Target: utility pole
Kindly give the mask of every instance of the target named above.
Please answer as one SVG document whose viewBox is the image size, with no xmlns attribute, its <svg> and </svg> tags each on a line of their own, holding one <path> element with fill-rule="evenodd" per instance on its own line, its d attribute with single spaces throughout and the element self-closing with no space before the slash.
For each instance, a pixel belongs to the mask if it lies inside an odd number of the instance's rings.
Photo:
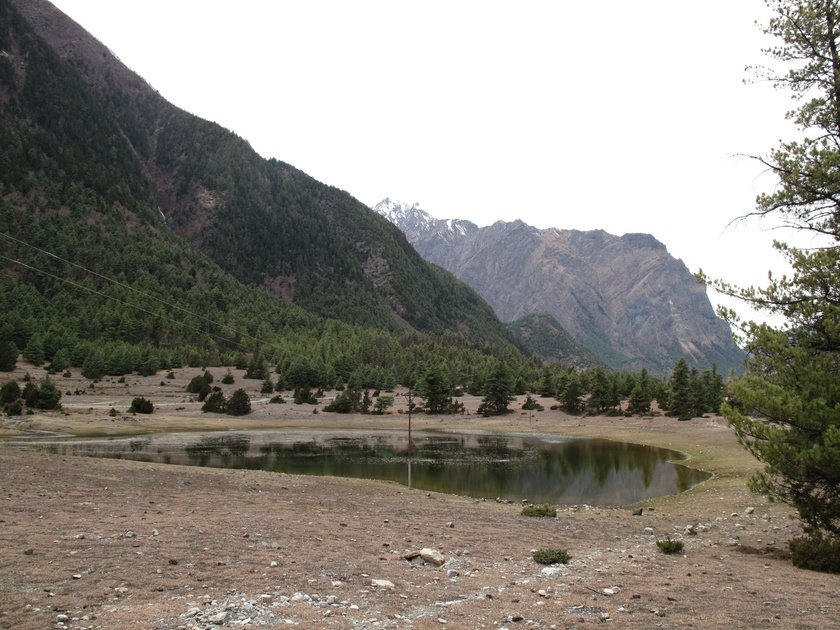
<svg viewBox="0 0 840 630">
<path fill-rule="evenodd" d="M 411 423 L 413 407 L 412 386 L 409 386 L 408 395 L 408 447 L 407 451 L 408 457 L 408 488 L 412 489 L 412 477 L 411 473 L 412 459 L 412 446 Z"/>
</svg>

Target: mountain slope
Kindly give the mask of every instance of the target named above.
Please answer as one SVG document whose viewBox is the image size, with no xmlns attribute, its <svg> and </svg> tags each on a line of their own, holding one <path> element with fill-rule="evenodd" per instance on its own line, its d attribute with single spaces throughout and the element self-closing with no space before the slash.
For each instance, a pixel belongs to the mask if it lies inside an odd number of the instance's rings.
<svg viewBox="0 0 840 630">
<path fill-rule="evenodd" d="M 262 289 L 313 314 L 363 326 L 437 334 L 456 333 L 477 342 L 510 349 L 511 337 L 486 303 L 463 283 L 422 260 L 397 229 L 341 190 L 326 186 L 284 162 L 260 158 L 243 139 L 216 125 L 174 107 L 126 67 L 88 33 L 45 0 L 0 0 L 0 139 L 5 149 L 0 156 L 0 173 L 10 225 L 18 225 L 17 235 L 45 248 L 48 242 L 26 226 L 27 205 L 57 221 L 94 223 L 109 217 L 114 243 L 154 235 L 206 256 L 234 279 Z"/>
<path fill-rule="evenodd" d="M 520 221 L 500 222 L 481 228 L 467 221 L 436 220 L 416 206 L 407 207 L 387 199 L 373 208 L 405 231 L 407 238 L 426 259 L 450 270 L 484 297 L 502 320 L 510 322 L 537 312 L 552 315 L 573 339 L 613 368 L 637 370 L 644 367 L 657 373 L 667 373 L 680 356 L 699 368 L 708 368 L 715 362 L 722 371 L 740 366 L 742 354 L 732 340 L 727 325 L 715 315 L 704 288 L 696 283 L 684 263 L 671 257 L 664 245 L 648 234 L 629 234 L 619 237 L 600 231 L 586 232 L 554 229 L 539 230 Z"/>
</svg>

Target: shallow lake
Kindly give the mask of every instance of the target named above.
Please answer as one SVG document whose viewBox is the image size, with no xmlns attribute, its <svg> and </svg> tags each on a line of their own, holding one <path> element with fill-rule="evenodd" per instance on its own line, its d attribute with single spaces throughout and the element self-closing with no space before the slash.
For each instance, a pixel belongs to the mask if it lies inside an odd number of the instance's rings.
<svg viewBox="0 0 840 630">
<path fill-rule="evenodd" d="M 559 504 L 620 505 L 659 496 L 679 493 L 708 478 L 710 474 L 679 464 L 682 454 L 670 450 L 618 442 L 531 434 L 501 434 L 478 432 L 418 432 L 413 434 L 410 464 L 406 431 L 328 431 L 276 430 L 264 431 L 165 434 L 127 438 L 118 438 L 17 441 L 6 444 L 54 452 L 178 464 L 389 480 L 408 485 L 410 470 L 412 488 L 483 498 Z"/>
</svg>

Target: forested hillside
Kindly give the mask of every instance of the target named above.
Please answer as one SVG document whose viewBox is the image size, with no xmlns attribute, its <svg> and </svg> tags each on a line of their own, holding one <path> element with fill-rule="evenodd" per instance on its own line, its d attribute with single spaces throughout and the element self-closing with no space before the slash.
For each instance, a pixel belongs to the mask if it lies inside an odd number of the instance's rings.
<svg viewBox="0 0 840 630">
<path fill-rule="evenodd" d="M 424 262 L 396 228 L 342 191 L 320 183 L 286 163 L 260 158 L 241 137 L 172 106 L 82 29 L 47 2 L 0 0 L 0 207 L 2 270 L 0 277 L 1 336 L 37 362 L 59 359 L 79 365 L 105 359 L 112 374 L 140 368 L 147 370 L 185 361 L 196 365 L 252 360 L 254 355 L 283 364 L 305 357 L 320 371 L 346 379 L 353 370 L 386 372 L 391 380 L 432 358 L 474 368 L 503 355 L 515 364 L 526 360 L 485 302 L 452 275 Z"/>
</svg>

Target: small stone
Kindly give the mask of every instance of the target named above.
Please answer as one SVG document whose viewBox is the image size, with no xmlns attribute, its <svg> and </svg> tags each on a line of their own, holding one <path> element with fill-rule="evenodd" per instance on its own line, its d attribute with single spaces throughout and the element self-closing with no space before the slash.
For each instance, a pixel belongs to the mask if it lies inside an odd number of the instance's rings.
<svg viewBox="0 0 840 630">
<path fill-rule="evenodd" d="M 615 594 L 616 590 L 612 588 L 605 588 L 601 591 L 606 595 L 611 596 Z"/>
<path fill-rule="evenodd" d="M 427 562 L 428 562 L 437 566 L 440 566 L 444 564 L 445 560 L 444 556 L 438 550 L 430 548 L 422 548 L 419 553 L 420 557 Z"/>
<path fill-rule="evenodd" d="M 172 566 L 178 565 L 178 560 L 176 559 L 169 559 L 168 561 L 169 565 L 174 565 Z"/>
<path fill-rule="evenodd" d="M 654 535 L 654 531 L 652 527 L 645 527 L 644 532 L 643 530 L 643 535 L 650 536 Z"/>
<path fill-rule="evenodd" d="M 382 588 L 388 590 L 392 590 L 396 587 L 391 581 L 383 579 L 371 579 L 371 586 L 378 588 Z"/>
<path fill-rule="evenodd" d="M 695 535 L 697 534 L 697 530 L 695 526 L 693 525 L 687 525 L 684 530 L 684 534 L 689 535 Z"/>
<path fill-rule="evenodd" d="M 34 553 L 34 549 L 30 548 L 28 548 L 23 551 L 24 555 L 33 555 Z"/>
<path fill-rule="evenodd" d="M 275 568 L 279 566 L 279 562 L 276 560 L 272 560 L 269 565 L 271 568 Z"/>
<path fill-rule="evenodd" d="M 454 569 L 449 569 L 447 572 L 447 578 L 451 578 L 450 579 L 458 577 L 459 575 L 458 571 Z"/>
<path fill-rule="evenodd" d="M 73 579 L 77 580 L 82 578 L 82 575 L 77 573 L 78 574 L 73 574 L 72 577 Z"/>
<path fill-rule="evenodd" d="M 453 528 L 455 527 L 454 522 L 450 521 L 451 522 L 447 522 L 446 525 L 447 528 Z"/>
<path fill-rule="evenodd" d="M 66 622 L 70 620 L 69 616 L 65 614 L 58 614 L 56 617 L 56 621 L 59 622 Z"/>
<path fill-rule="evenodd" d="M 753 514 L 755 511 L 754 507 L 747 507 L 745 510 L 745 514 Z"/>
</svg>

